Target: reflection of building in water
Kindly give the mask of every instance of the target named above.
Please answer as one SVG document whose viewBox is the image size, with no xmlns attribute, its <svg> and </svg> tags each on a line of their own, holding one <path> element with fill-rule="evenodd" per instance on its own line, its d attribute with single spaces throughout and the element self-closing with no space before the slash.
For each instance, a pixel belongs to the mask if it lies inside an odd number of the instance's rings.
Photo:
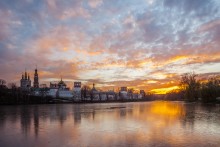
<svg viewBox="0 0 220 147">
<path fill-rule="evenodd" d="M 80 100 L 81 96 L 81 82 L 74 82 L 73 93 L 74 93 L 74 97 L 76 100 Z"/>
<path fill-rule="evenodd" d="M 21 90 L 25 91 L 29 91 L 31 87 L 31 82 L 29 74 L 27 74 L 26 70 L 24 75 L 23 73 L 22 75 L 22 79 L 20 80 L 20 84 Z"/>
<path fill-rule="evenodd" d="M 39 112 L 38 114 L 39 111 L 38 106 L 35 106 L 34 109 L 34 128 L 35 136 L 38 137 L 39 127 Z"/>
<path fill-rule="evenodd" d="M 23 133 L 24 134 L 27 136 L 29 135 L 31 127 L 31 120 L 33 117 L 31 116 L 30 107 L 22 107 L 20 110 L 20 121 L 22 122 L 20 122 Z"/>
<path fill-rule="evenodd" d="M 127 113 L 126 109 L 120 109 L 120 117 L 126 117 L 126 113 Z"/>
<path fill-rule="evenodd" d="M 74 124 L 80 124 L 81 122 L 81 111 L 80 110 L 81 106 L 79 105 L 74 105 L 73 112 L 74 117 L 73 115 L 74 119 Z"/>
</svg>

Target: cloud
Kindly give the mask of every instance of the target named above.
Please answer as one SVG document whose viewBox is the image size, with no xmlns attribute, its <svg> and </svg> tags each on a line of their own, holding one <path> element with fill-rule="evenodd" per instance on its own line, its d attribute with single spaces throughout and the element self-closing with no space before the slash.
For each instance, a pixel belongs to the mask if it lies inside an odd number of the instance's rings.
<svg viewBox="0 0 220 147">
<path fill-rule="evenodd" d="M 201 0 L 186 0 L 182 1 L 174 0 L 166 0 L 162 1 L 158 0 L 150 1 L 140 0 L 136 1 L 128 0 L 124 1 L 120 0 L 104 1 L 100 0 L 82 1 L 60 1 L 56 0 L 38 1 L 26 1 L 12 2 L 4 0 L 0 2 L 1 29 L 0 32 L 0 68 L 5 70 L 0 71 L 1 76 L 7 80 L 12 80 L 19 81 L 21 72 L 26 68 L 32 72 L 37 63 L 42 81 L 47 82 L 51 80 L 58 79 L 61 73 L 70 83 L 74 80 L 81 80 L 85 83 L 97 82 L 97 86 L 103 86 L 108 88 L 124 86 L 136 87 L 143 89 L 151 90 L 155 88 L 169 88 L 178 85 L 178 77 L 182 72 L 198 71 L 203 73 L 209 70 L 212 74 L 211 66 L 215 66 L 219 64 L 219 48 L 220 28 L 219 17 L 220 13 L 219 9 L 220 3 L 216 0 L 207 1 Z"/>
<path fill-rule="evenodd" d="M 89 0 L 88 3 L 90 7 L 95 8 L 96 8 L 102 4 L 104 2 L 101 0 Z"/>
<path fill-rule="evenodd" d="M 182 1 L 174 0 L 164 0 L 164 6 L 166 6 L 172 8 L 176 8 L 180 10 L 181 12 L 181 10 L 188 14 L 194 12 L 199 16 L 205 15 L 209 15 L 210 14 L 210 10 L 213 10 L 214 2 L 212 1 L 196 0 L 186 0 Z"/>
<path fill-rule="evenodd" d="M 0 10 L 0 18 L 1 16 L 0 23 L 1 28 L 0 31 L 0 38 L 1 44 L 3 41 L 7 41 L 9 38 L 11 34 L 12 36 L 12 32 L 11 28 L 13 28 L 17 26 L 17 25 L 21 25 L 21 22 L 14 20 L 14 17 L 11 11 L 10 10 L 6 10 L 2 9 L 4 10 Z"/>
<path fill-rule="evenodd" d="M 204 32 L 212 30 L 214 28 L 215 30 L 215 28 L 220 26 L 220 19 L 215 19 L 217 20 L 213 20 L 204 24 L 200 27 L 198 31 L 200 32 Z"/>
</svg>

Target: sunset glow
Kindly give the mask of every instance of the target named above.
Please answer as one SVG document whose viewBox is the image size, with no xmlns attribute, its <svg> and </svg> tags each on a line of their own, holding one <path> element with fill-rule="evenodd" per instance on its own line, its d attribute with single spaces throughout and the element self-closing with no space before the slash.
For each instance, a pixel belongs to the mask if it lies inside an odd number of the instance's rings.
<svg viewBox="0 0 220 147">
<path fill-rule="evenodd" d="M 179 89 L 179 87 L 177 86 L 171 86 L 173 87 L 164 88 L 160 88 L 151 90 L 151 92 L 155 93 L 156 94 L 166 94 L 167 92 L 171 92 L 170 91 Z"/>
<path fill-rule="evenodd" d="M 74 81 L 80 81 L 84 84 L 90 85 L 94 82 L 99 89 L 117 89 L 123 86 L 131 87 L 137 90 L 141 89 L 159 94 L 164 94 L 169 91 L 178 88 L 179 79 L 181 74 L 194 71 L 201 75 L 211 75 L 220 73 L 220 13 L 219 9 L 220 5 L 220 0 L 195 0 L 197 1 L 185 0 L 181 1 L 177 0 L 82 0 L 67 0 L 63 1 L 55 0 L 36 1 L 32 0 L 23 0 L 15 1 L 1 0 L 0 5 L 0 62 L 0 78 L 4 79 L 8 82 L 16 82 L 18 86 L 22 73 L 26 68 L 30 75 L 32 82 L 35 67 L 38 66 L 40 84 L 46 83 L 47 84 L 51 81 L 59 81 L 61 76 L 71 89 Z"/>
</svg>

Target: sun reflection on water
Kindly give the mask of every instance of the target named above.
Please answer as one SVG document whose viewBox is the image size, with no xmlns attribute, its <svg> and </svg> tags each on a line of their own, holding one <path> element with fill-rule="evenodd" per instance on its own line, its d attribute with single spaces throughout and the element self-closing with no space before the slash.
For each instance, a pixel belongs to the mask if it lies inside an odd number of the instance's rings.
<svg viewBox="0 0 220 147">
<path fill-rule="evenodd" d="M 159 102 L 155 102 L 152 106 L 150 110 L 150 113 L 157 114 L 157 115 L 172 116 L 177 116 L 184 115 L 185 112 L 184 109 L 183 105 L 178 104 L 169 102 L 165 102 L 157 101 Z"/>
</svg>

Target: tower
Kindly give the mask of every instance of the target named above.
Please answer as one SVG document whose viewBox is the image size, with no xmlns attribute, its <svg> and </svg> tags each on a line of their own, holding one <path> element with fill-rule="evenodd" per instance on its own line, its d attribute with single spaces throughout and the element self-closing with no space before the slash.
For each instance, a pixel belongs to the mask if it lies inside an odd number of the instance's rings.
<svg viewBox="0 0 220 147">
<path fill-rule="evenodd" d="M 31 82 L 29 74 L 26 72 L 26 68 L 25 70 L 25 71 L 24 75 L 22 72 L 22 77 L 20 81 L 20 86 L 23 91 L 29 91 L 31 87 Z"/>
<path fill-rule="evenodd" d="M 38 77 L 37 67 L 36 66 L 34 77 L 34 84 L 33 82 L 34 88 L 39 88 L 39 84 Z"/>
<path fill-rule="evenodd" d="M 27 80 L 27 73 L 25 68 L 25 80 Z"/>
<path fill-rule="evenodd" d="M 79 100 L 81 97 L 81 82 L 74 82 L 73 92 L 76 99 Z"/>
</svg>

